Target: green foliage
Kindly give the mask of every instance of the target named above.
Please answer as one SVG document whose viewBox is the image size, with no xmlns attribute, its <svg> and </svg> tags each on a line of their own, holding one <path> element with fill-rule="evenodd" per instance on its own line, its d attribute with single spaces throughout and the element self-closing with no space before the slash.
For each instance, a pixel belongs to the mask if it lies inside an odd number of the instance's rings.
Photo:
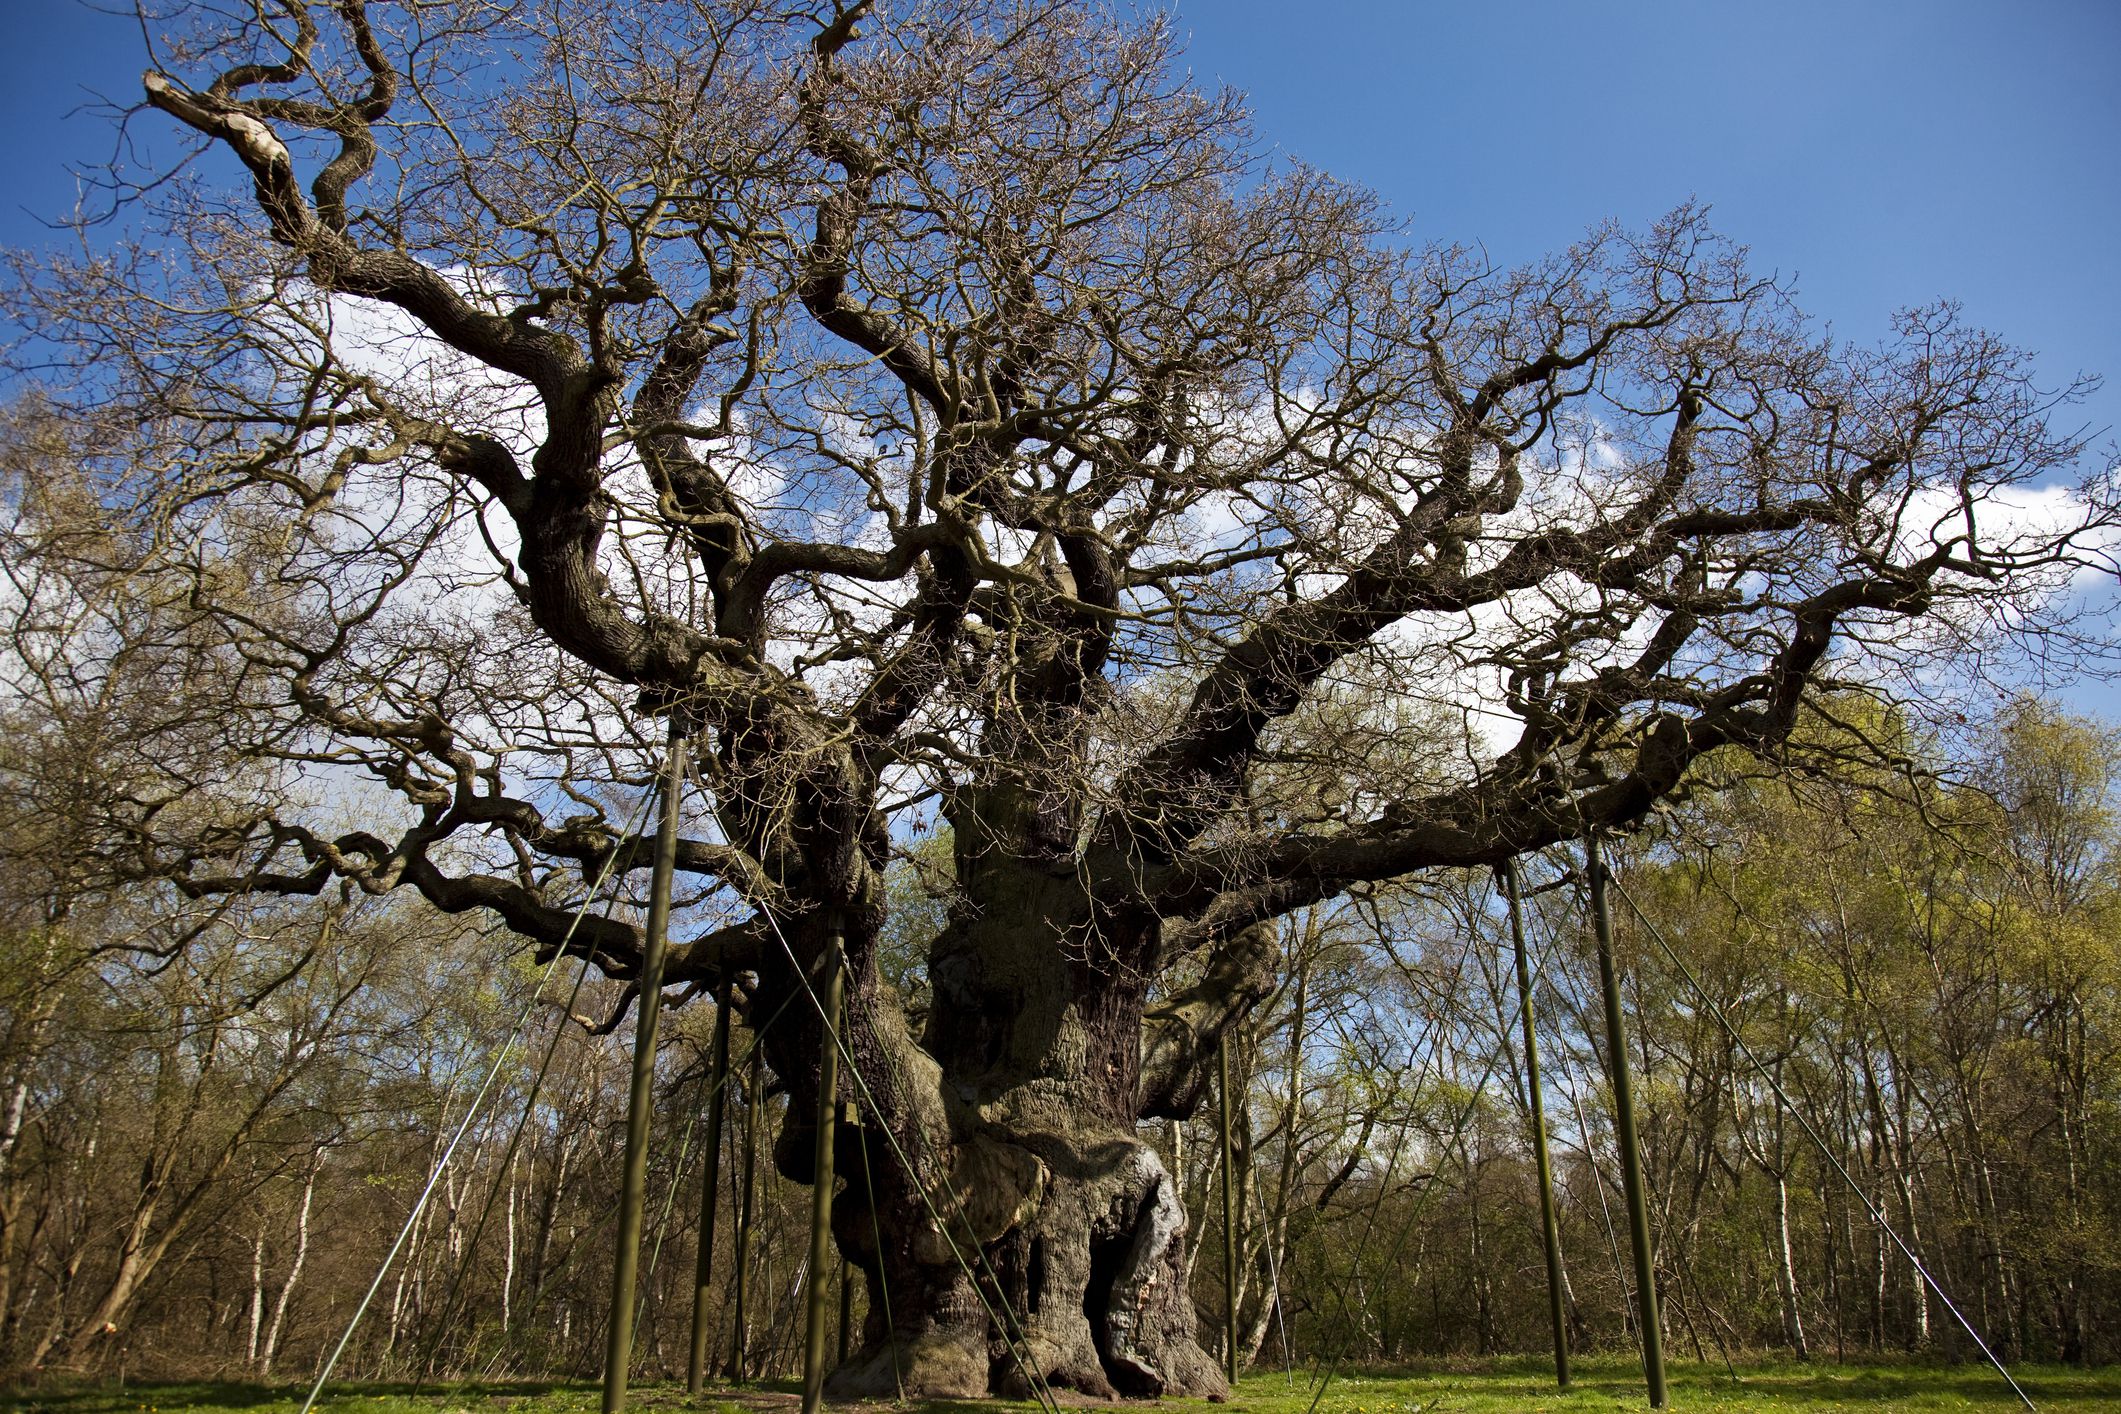
<svg viewBox="0 0 2121 1414">
<path fill-rule="evenodd" d="M 878 940 L 877 963 L 885 978 L 905 996 L 916 1001 L 925 984 L 924 972 L 929 946 L 947 924 L 955 890 L 952 856 L 955 841 L 947 825 L 904 844 L 885 872 L 889 911 Z"/>
</svg>

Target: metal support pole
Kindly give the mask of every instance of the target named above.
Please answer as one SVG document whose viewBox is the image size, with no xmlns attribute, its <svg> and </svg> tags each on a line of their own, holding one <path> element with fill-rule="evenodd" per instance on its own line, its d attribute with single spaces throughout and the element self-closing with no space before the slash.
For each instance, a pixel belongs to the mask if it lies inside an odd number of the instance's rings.
<svg viewBox="0 0 2121 1414">
<path fill-rule="evenodd" d="M 661 992 L 677 841 L 680 791 L 685 767 L 685 741 L 680 713 L 672 712 L 669 721 L 663 808 L 654 854 L 649 913 L 638 987 L 635 1050 L 629 1089 L 628 1115 L 602 1401 L 603 1414 L 617 1414 L 624 1408 L 631 1355 L 640 1240 L 646 1196 L 646 1175 Z"/>
<path fill-rule="evenodd" d="M 731 1010 L 729 990 L 726 981 L 717 993 L 717 1012 L 710 1059 L 708 1112 L 699 1234 L 695 1273 L 695 1293 L 687 1374 L 687 1393 L 698 1394 L 703 1386 L 711 1335 L 709 1317 L 719 1194 L 719 1175 L 728 1073 Z"/>
<path fill-rule="evenodd" d="M 1238 1242 L 1231 1129 L 1232 1106 L 1228 1031 L 1219 1040 L 1220 1092 L 1220 1130 L 1223 1221 L 1225 1240 L 1224 1269 L 1226 1285 L 1224 1356 L 1226 1378 L 1234 1388 L 1238 1371 L 1237 1334 L 1238 1315 L 1237 1304 Z"/>
<path fill-rule="evenodd" d="M 1621 995 L 1612 952 L 1612 927 L 1602 855 L 1596 836 L 1586 838 L 1589 884 L 1603 996 L 1609 1058 L 1614 1094 L 1616 1127 L 1636 1275 L 1642 1356 L 1651 1407 L 1665 1408 L 1667 1396 L 1647 1202 L 1642 1173 L 1630 1061 L 1624 1029 Z"/>
<path fill-rule="evenodd" d="M 725 1375 L 739 1382 L 747 1378 L 748 1350 L 748 1299 L 756 1181 L 756 1160 L 759 1148 L 763 1095 L 762 1048 L 756 1037 L 749 1053 L 745 1091 L 744 1148 L 734 1254 L 733 1331 L 731 1352 Z"/>
<path fill-rule="evenodd" d="M 1507 905 L 1519 990 L 1525 1064 L 1535 1160 L 1537 1169 L 1557 1384 L 1564 1391 L 1570 1387 L 1569 1346 L 1566 1332 L 1562 1261 L 1543 1102 L 1532 985 L 1523 925 L 1518 871 L 1514 857 L 1498 866 Z"/>
<path fill-rule="evenodd" d="M 802 1414 L 815 1414 L 820 1407 L 826 1370 L 827 1302 L 833 1253 L 830 1224 L 834 1182 L 834 1141 L 838 1111 L 838 1035 L 844 994 L 844 973 L 840 960 L 842 940 L 836 933 L 828 936 L 821 964 L 822 1031 L 816 1118 L 810 1258 L 807 1275 L 808 1292 Z"/>
</svg>

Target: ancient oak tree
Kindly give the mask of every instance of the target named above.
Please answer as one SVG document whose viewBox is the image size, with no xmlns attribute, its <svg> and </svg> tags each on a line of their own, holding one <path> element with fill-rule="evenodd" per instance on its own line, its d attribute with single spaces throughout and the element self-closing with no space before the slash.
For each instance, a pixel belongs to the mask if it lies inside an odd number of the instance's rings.
<svg viewBox="0 0 2121 1414">
<path fill-rule="evenodd" d="M 591 878 L 647 864 L 630 819 L 666 714 L 678 713 L 703 765 L 680 853 L 682 907 L 666 1002 L 729 986 L 796 1102 L 776 1160 L 806 1177 L 819 1023 L 794 997 L 834 934 L 852 965 L 840 1174 L 872 1176 L 839 1196 L 837 1241 L 881 1294 L 839 1390 L 972 1395 L 1023 1383 L 993 1312 L 1006 1304 L 1036 1376 L 1092 1393 L 1220 1392 L 1183 1284 L 1189 1220 L 1141 1124 L 1200 1104 L 1219 1036 L 1270 990 L 1280 918 L 1310 903 L 1440 866 L 1477 865 L 1644 816 L 1709 752 L 1787 753 L 1807 704 L 2035 629 L 2113 521 L 2103 480 L 2036 497 L 2081 456 L 2014 352 L 1940 308 L 1903 315 L 1877 347 L 1835 348 L 1690 209 L 1640 233 L 1604 228 L 1543 263 L 1502 270 L 1473 248 L 1411 244 L 1367 193 L 1261 154 L 1237 101 L 1186 78 L 1166 22 L 1084 0 L 541 0 L 222 0 L 164 17 L 133 130 L 185 134 L 193 161 L 122 189 L 145 243 L 42 272 L 16 296 L 110 513 L 128 515 L 230 673 L 229 746 L 277 771 L 207 832 L 157 833 L 184 780 L 141 795 L 127 865 L 193 892 L 409 889 L 630 978 L 642 936 L 625 909 L 566 931 Z M 919 1005 L 880 966 L 894 856 L 948 833 L 949 905 L 918 963 Z"/>
</svg>

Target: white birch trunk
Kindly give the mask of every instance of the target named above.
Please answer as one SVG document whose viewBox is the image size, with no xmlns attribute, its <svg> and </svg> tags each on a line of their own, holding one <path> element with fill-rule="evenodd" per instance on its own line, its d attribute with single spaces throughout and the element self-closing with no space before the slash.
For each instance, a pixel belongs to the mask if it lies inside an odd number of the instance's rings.
<svg viewBox="0 0 2121 1414">
<path fill-rule="evenodd" d="M 252 1241 L 251 1279 L 247 1331 L 246 1364 L 255 1367 L 258 1360 L 263 1318 L 263 1295 L 265 1228 L 262 1222 Z"/>
<path fill-rule="evenodd" d="M 290 1267 L 278 1290 L 270 1323 L 258 1363 L 260 1378 L 269 1376 L 279 1349 L 292 1293 L 303 1270 L 310 1242 L 310 1223 L 315 1189 L 323 1163 L 323 1151 L 320 1150 L 309 1171 L 298 1212 L 296 1241 Z"/>
</svg>

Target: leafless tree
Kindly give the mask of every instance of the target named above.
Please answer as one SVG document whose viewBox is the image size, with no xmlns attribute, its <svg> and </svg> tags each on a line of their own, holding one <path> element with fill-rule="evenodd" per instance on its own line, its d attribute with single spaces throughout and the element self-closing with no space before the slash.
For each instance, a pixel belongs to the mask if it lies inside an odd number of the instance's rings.
<svg viewBox="0 0 2121 1414">
<path fill-rule="evenodd" d="M 2110 544 L 2116 505 L 2102 474 L 2035 497 L 2082 456 L 2016 353 L 1941 307 L 1905 314 L 1878 348 L 1834 348 L 1690 208 L 1639 234 L 1608 228 L 1529 268 L 1497 269 L 1475 247 L 1408 247 L 1372 195 L 1260 155 L 1235 96 L 1198 90 L 1176 67 L 1169 23 L 1083 0 L 205 0 L 145 17 L 156 47 L 141 114 L 197 139 L 184 170 L 113 176 L 142 243 L 24 275 L 13 296 L 51 405 L 92 435 L 91 492 L 210 630 L 240 702 L 221 743 L 273 773 L 217 805 L 216 829 L 169 831 L 145 808 L 128 820 L 129 864 L 204 898 L 236 890 L 413 889 L 441 910 L 493 912 L 544 952 L 567 945 L 622 980 L 637 975 L 643 935 L 626 911 L 567 928 L 590 878 L 647 863 L 629 818 L 665 714 L 676 714 L 705 764 L 679 857 L 688 890 L 668 985 L 687 994 L 727 979 L 752 1021 L 779 1013 L 836 935 L 852 968 L 846 1171 L 875 1176 L 837 1201 L 836 1236 L 883 1300 L 837 1388 L 963 1395 L 1022 1386 L 985 1297 L 1009 1304 L 1036 1376 L 1093 1393 L 1221 1393 L 1183 1285 L 1186 1215 L 1140 1121 L 1193 1111 L 1219 1036 L 1273 989 L 1279 917 L 1357 886 L 1517 852 L 1643 817 L 1709 752 L 1782 753 L 1820 689 L 1930 682 L 1949 661 L 2055 625 L 2060 592 Z M 926 950 L 918 1027 L 877 967 L 889 860 L 941 819 L 953 843 L 950 912 Z M 820 1025 L 797 1004 L 768 1033 L 770 1065 L 796 1098 L 776 1160 L 807 1175 Z"/>
</svg>

